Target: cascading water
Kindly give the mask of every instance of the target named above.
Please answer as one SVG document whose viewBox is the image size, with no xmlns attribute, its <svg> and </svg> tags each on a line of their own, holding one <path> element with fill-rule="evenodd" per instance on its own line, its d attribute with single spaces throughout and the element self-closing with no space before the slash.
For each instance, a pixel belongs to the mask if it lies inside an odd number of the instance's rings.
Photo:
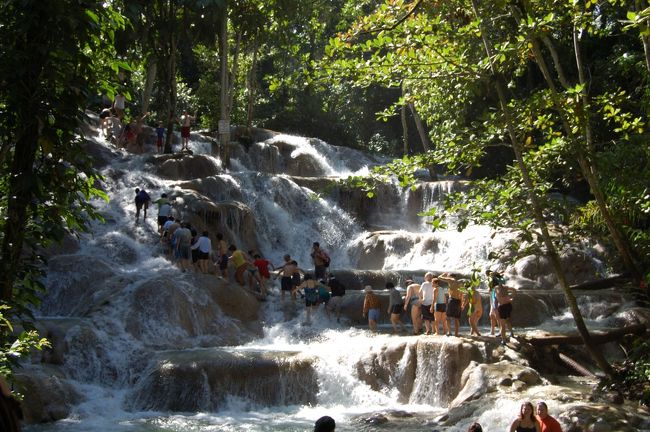
<svg viewBox="0 0 650 432">
<path fill-rule="evenodd" d="M 159 254 L 154 208 L 144 222 L 134 224 L 133 189 L 144 186 L 154 200 L 164 192 L 173 196 L 176 212 L 185 217 L 200 211 L 203 223 L 217 220 L 232 233 L 239 233 L 276 265 L 287 252 L 308 268 L 311 241 L 320 241 L 332 255 L 334 268 L 374 268 L 360 265 L 368 251 L 382 243 L 378 269 L 420 270 L 427 269 L 470 270 L 473 265 L 486 265 L 489 248 L 498 242 L 485 227 L 474 227 L 461 234 L 451 230 L 431 234 L 418 222 L 409 232 L 400 215 L 413 213 L 414 206 L 408 192 L 393 190 L 393 201 L 380 203 L 395 212 L 390 217 L 373 221 L 391 230 L 376 234 L 365 231 L 367 224 L 336 203 L 301 185 L 295 177 L 342 176 L 364 172 L 379 160 L 353 150 L 330 146 L 318 140 L 280 135 L 236 153 L 231 171 L 223 172 L 219 160 L 209 155 L 211 142 L 194 139 L 191 143 L 207 176 L 196 179 L 183 166 L 183 159 L 154 163 L 149 156 L 133 156 L 114 150 L 100 138 L 93 144 L 105 150 L 104 186 L 112 200 L 95 203 L 106 219 L 76 245 L 52 258 L 46 282 L 50 291 L 38 313 L 40 325 L 63 354 L 59 359 L 49 360 L 58 370 L 36 363 L 26 365 L 26 375 L 37 377 L 53 375 L 69 412 L 65 419 L 52 423 L 28 426 L 27 431 L 309 431 L 315 419 L 326 414 L 338 419 L 337 431 L 376 430 L 359 419 L 376 412 L 388 412 L 393 426 L 406 432 L 420 430 L 427 421 L 442 412 L 460 390 L 460 376 L 471 361 L 484 361 L 489 351 L 457 338 L 431 340 L 370 333 L 335 321 L 319 309 L 310 325 L 304 325 L 303 307 L 288 300 L 282 302 L 276 287 L 254 323 L 249 312 L 258 307 L 256 303 L 241 304 L 239 315 L 225 315 L 221 308 L 231 300 L 223 284 L 216 288 L 214 276 L 182 274 Z M 516 412 L 516 403 L 500 399 L 497 406 L 484 410 L 480 420 L 488 430 L 503 429 L 509 419 L 495 411 Z M 435 205 L 443 191 L 457 187 L 451 182 L 423 187 L 426 205 Z M 454 432 L 464 430 L 471 419 L 465 419 L 454 426 L 436 428 Z M 197 193 L 223 207 L 203 207 Z M 250 214 L 254 220 L 254 234 L 246 224 Z"/>
</svg>

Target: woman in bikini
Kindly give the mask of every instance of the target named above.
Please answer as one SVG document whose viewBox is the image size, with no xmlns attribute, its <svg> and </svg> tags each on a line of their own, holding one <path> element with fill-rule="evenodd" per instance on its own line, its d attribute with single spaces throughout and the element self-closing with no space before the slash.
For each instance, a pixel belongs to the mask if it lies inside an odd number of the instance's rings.
<svg viewBox="0 0 650 432">
<path fill-rule="evenodd" d="M 420 284 L 412 283 L 408 283 L 413 281 L 407 281 L 407 291 L 404 301 L 404 308 L 405 312 L 410 306 L 411 310 L 411 316 L 413 327 L 413 334 L 417 336 L 420 332 L 422 322 L 421 307 L 421 299 L 419 294 L 420 290 Z"/>
<path fill-rule="evenodd" d="M 520 413 L 518 417 L 513 421 L 510 427 L 509 432 L 539 432 L 541 431 L 539 423 L 535 417 L 532 403 L 528 402 L 523 402 L 520 408 Z"/>
</svg>

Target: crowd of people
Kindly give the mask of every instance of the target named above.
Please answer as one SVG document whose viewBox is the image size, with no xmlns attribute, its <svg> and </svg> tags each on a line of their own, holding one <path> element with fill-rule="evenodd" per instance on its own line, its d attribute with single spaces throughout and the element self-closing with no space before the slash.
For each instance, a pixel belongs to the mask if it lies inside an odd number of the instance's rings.
<svg viewBox="0 0 650 432">
<path fill-rule="evenodd" d="M 145 141 L 146 137 L 144 133 L 145 119 L 149 118 L 149 112 L 126 118 L 126 97 L 123 90 L 119 89 L 110 107 L 103 108 L 99 114 L 99 120 L 100 130 L 104 137 L 119 148 L 124 148 L 131 152 L 140 153 L 145 153 Z M 189 151 L 190 126 L 196 121 L 197 114 L 191 115 L 184 111 L 179 119 L 172 116 L 171 120 L 180 125 L 181 139 L 181 151 Z M 157 153 L 163 153 L 167 130 L 163 121 L 158 121 L 155 129 Z"/>
</svg>

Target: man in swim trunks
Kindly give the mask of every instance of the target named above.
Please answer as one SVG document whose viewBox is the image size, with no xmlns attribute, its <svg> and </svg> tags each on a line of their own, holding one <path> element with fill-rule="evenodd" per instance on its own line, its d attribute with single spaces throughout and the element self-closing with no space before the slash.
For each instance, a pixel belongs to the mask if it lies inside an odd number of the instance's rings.
<svg viewBox="0 0 650 432">
<path fill-rule="evenodd" d="M 195 120 L 195 116 L 189 115 L 185 109 L 180 119 L 181 125 L 182 146 L 181 150 L 189 150 L 190 127 L 192 122 Z"/>
<path fill-rule="evenodd" d="M 428 335 L 433 332 L 433 327 L 432 323 L 435 319 L 433 310 L 432 309 L 434 294 L 434 287 L 433 283 L 434 277 L 433 273 L 427 272 L 424 277 L 425 281 L 421 284 L 419 296 L 422 300 L 421 305 L 421 312 L 425 327 L 425 334 Z"/>
<path fill-rule="evenodd" d="M 510 330 L 510 337 L 514 337 L 511 320 L 512 306 L 512 296 L 516 291 L 516 289 L 500 284 L 495 287 L 497 301 L 499 305 L 497 309 L 501 333 L 502 344 L 503 346 L 507 342 L 506 329 Z"/>
<path fill-rule="evenodd" d="M 464 307 L 462 303 L 462 294 L 459 288 L 462 285 L 448 273 L 444 273 L 438 277 L 439 280 L 447 283 L 448 287 L 448 300 L 446 310 L 446 316 L 451 321 L 453 320 L 455 332 L 454 333 L 457 338 L 459 336 L 459 332 L 461 311 Z"/>
</svg>

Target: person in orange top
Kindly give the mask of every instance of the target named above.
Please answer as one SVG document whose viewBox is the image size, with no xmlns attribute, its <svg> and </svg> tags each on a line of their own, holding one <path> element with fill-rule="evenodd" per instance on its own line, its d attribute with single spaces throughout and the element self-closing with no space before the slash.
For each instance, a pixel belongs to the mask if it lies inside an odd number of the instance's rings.
<svg viewBox="0 0 650 432">
<path fill-rule="evenodd" d="M 370 330 L 374 332 L 377 330 L 377 323 L 379 318 L 380 312 L 380 301 L 378 296 L 374 294 L 371 286 L 367 285 L 364 289 L 365 296 L 363 308 L 363 317 L 368 317 L 368 322 Z"/>
<path fill-rule="evenodd" d="M 548 408 L 545 402 L 541 401 L 537 403 L 537 413 L 536 417 L 540 425 L 541 432 L 562 432 L 561 426 L 557 420 L 548 414 Z"/>
</svg>

